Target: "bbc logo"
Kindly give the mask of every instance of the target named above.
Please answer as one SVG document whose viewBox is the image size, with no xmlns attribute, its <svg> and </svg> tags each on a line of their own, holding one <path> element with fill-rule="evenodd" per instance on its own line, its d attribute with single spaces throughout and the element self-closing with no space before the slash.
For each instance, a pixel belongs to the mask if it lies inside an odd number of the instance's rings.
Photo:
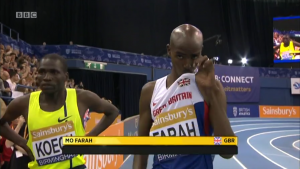
<svg viewBox="0 0 300 169">
<path fill-rule="evenodd" d="M 16 18 L 37 18 L 37 12 L 16 12 Z"/>
</svg>

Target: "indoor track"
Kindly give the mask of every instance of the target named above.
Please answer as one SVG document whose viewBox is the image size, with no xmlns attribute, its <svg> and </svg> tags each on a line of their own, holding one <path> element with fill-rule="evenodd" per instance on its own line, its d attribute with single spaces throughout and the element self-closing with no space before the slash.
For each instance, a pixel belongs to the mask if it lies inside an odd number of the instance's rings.
<svg viewBox="0 0 300 169">
<path fill-rule="evenodd" d="M 230 119 L 232 127 L 238 138 L 239 154 L 230 160 L 223 159 L 217 155 L 214 161 L 214 169 L 288 169 L 300 169 L 300 119 L 271 119 L 249 118 L 233 118 L 235 119 Z M 132 168 L 133 156 L 130 156 L 123 164 L 123 166 L 119 169 L 127 169 Z M 152 164 L 153 156 L 149 156 L 148 165 L 147 169 L 152 169 Z"/>
<path fill-rule="evenodd" d="M 234 119 L 230 119 L 232 127 L 235 133 L 238 137 L 239 154 L 233 158 L 229 160 L 222 159 L 220 156 L 216 156 L 214 163 L 214 168 L 217 169 L 261 169 L 281 169 L 300 169 L 300 150 L 299 146 L 300 134 L 300 119 L 271 119 L 249 118 L 236 118 Z"/>
</svg>

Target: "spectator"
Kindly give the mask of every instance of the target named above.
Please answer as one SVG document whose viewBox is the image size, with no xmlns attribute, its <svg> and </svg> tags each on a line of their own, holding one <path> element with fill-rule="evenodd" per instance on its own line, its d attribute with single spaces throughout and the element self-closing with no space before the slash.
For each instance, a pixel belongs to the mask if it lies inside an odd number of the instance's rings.
<svg viewBox="0 0 300 169">
<path fill-rule="evenodd" d="M 4 57 L 4 62 L 9 64 L 11 60 L 11 56 L 8 54 L 7 53 Z"/>
<path fill-rule="evenodd" d="M 27 94 L 29 92 L 28 88 L 21 87 L 17 90 L 24 93 L 25 94 Z M 27 80 L 23 78 L 23 80 L 22 78 L 19 82 L 19 84 L 25 86 L 29 86 L 26 81 Z"/>
<path fill-rule="evenodd" d="M 13 52 L 13 51 L 10 45 L 7 45 L 6 48 L 5 53 L 9 55 Z"/>
<path fill-rule="evenodd" d="M 11 91 L 15 91 L 16 83 L 18 83 L 20 79 L 19 80 L 19 75 L 18 75 L 16 70 L 10 70 L 9 74 L 10 78 L 6 80 L 8 83 L 10 87 Z"/>
<path fill-rule="evenodd" d="M 2 70 L 9 71 L 9 62 L 4 62 L 2 68 L 4 69 Z"/>
<path fill-rule="evenodd" d="M 34 65 L 31 69 L 31 74 L 33 75 L 37 75 L 37 69 Z"/>
<path fill-rule="evenodd" d="M 75 84 L 74 79 L 69 79 L 67 83 L 67 88 L 74 88 L 75 86 L 74 87 Z"/>
<path fill-rule="evenodd" d="M 46 42 L 43 42 L 43 46 L 46 46 Z"/>
<path fill-rule="evenodd" d="M 1 85 L 0 87 L 1 87 L 1 92 L 2 96 L 11 97 L 11 90 L 9 86 L 9 83 L 7 81 L 10 77 L 8 72 L 6 71 L 2 71 L 1 76 L 0 83 L 2 82 L 2 84 L 0 84 Z M 10 100 L 8 99 L 3 99 L 3 100 L 6 104 L 7 106 Z M 3 85 L 3 88 L 2 86 Z"/>
<path fill-rule="evenodd" d="M 73 45 L 73 42 L 71 41 L 68 43 L 71 45 Z"/>
<path fill-rule="evenodd" d="M 4 53 L 4 45 L 0 44 L 0 52 L 3 53 Z"/>
<path fill-rule="evenodd" d="M 81 81 L 79 84 L 75 86 L 76 90 L 77 88 L 80 89 L 84 89 L 83 83 Z"/>
<path fill-rule="evenodd" d="M 27 76 L 30 72 L 30 67 L 28 62 L 26 58 L 27 57 L 22 57 L 18 59 L 17 64 L 17 65 L 20 70 L 20 72 L 18 72 L 18 73 L 21 79 L 22 78 L 26 78 Z"/>
<path fill-rule="evenodd" d="M 37 64 L 37 60 L 35 56 L 34 55 L 30 61 L 30 65 L 33 67 L 34 65 L 36 68 Z"/>
<path fill-rule="evenodd" d="M 4 52 L 5 54 L 4 50 L 4 47 L 1 43 L 0 46 L 0 64 L 3 64 L 4 58 Z"/>
<path fill-rule="evenodd" d="M 16 56 L 16 52 L 15 54 L 14 52 L 10 54 L 11 59 L 10 62 L 15 62 L 15 61 L 17 57 Z"/>
</svg>

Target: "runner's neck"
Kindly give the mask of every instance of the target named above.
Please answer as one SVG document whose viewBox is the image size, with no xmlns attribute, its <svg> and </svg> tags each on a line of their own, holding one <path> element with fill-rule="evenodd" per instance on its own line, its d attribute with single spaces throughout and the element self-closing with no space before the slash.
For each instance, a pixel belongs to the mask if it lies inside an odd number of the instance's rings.
<svg viewBox="0 0 300 169">
<path fill-rule="evenodd" d="M 166 82 L 166 87 L 167 89 L 182 75 L 178 75 L 173 68 L 171 72 L 167 77 Z"/>
<path fill-rule="evenodd" d="M 57 103 L 64 102 L 66 97 L 66 90 L 64 89 L 60 91 L 59 91 L 49 94 L 50 93 L 45 93 L 41 92 L 41 96 L 40 100 L 41 104 L 42 102 L 51 103 Z"/>
</svg>

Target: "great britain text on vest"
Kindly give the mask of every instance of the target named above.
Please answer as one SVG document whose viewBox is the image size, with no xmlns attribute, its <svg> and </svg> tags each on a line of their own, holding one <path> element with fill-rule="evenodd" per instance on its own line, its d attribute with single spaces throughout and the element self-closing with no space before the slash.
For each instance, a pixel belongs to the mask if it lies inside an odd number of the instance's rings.
<svg viewBox="0 0 300 169">
<path fill-rule="evenodd" d="M 62 138 L 65 136 L 75 136 L 75 130 L 74 125 L 72 121 L 71 121 L 63 123 L 36 130 L 31 131 L 32 136 L 32 142 L 33 152 L 37 162 L 38 162 L 39 166 L 50 164 L 67 160 L 77 156 L 78 155 L 66 155 L 62 154 L 62 150 L 63 144 Z"/>
<path fill-rule="evenodd" d="M 182 92 L 184 93 L 180 93 L 173 96 L 168 99 L 168 102 L 164 104 L 158 108 L 153 111 L 153 116 L 155 117 L 160 114 L 163 109 L 167 107 L 167 104 L 170 105 L 171 105 L 179 101 L 188 99 L 192 99 L 192 92 Z"/>
</svg>

